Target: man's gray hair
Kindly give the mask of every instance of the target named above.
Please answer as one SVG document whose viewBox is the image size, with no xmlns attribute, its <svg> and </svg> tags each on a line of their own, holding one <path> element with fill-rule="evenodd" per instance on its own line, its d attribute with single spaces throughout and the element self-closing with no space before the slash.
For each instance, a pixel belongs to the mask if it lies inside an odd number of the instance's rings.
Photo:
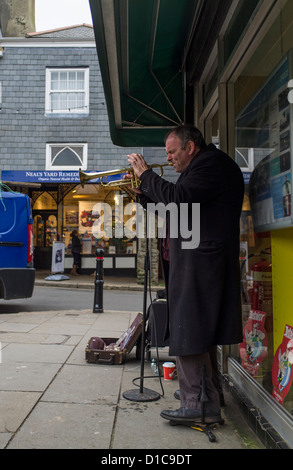
<svg viewBox="0 0 293 470">
<path fill-rule="evenodd" d="M 182 149 L 185 149 L 188 142 L 190 141 L 194 142 L 195 145 L 201 149 L 207 146 L 204 139 L 199 129 L 195 127 L 186 125 L 181 125 L 183 126 L 178 126 L 170 131 L 166 136 L 165 139 L 165 144 L 167 139 L 171 134 L 177 135 L 176 136 L 181 140 L 182 144 Z"/>
</svg>

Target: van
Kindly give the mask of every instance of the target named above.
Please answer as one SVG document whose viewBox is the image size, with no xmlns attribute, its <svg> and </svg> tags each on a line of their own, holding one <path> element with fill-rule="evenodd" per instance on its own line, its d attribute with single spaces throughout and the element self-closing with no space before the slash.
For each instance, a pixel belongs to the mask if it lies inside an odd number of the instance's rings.
<svg viewBox="0 0 293 470">
<path fill-rule="evenodd" d="M 0 298 L 7 300 L 11 299 L 28 298 L 32 296 L 35 282 L 35 270 L 33 266 L 33 240 L 32 231 L 33 223 L 30 198 L 25 194 L 10 192 L 0 192 Z"/>
</svg>

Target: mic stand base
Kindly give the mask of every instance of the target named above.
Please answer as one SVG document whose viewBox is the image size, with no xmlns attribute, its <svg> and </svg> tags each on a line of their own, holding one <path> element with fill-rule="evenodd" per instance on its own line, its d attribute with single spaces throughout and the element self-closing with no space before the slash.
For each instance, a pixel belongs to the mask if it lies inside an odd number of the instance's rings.
<svg viewBox="0 0 293 470">
<path fill-rule="evenodd" d="M 145 388 L 144 387 L 142 393 L 140 389 L 135 389 L 127 391 L 123 393 L 123 397 L 131 401 L 142 402 L 155 401 L 159 399 L 160 398 L 160 394 L 152 390 Z"/>
</svg>

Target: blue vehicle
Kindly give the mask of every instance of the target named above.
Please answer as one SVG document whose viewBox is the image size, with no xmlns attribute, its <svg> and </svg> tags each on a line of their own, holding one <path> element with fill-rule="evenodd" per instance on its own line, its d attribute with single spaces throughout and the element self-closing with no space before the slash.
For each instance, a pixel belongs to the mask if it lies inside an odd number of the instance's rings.
<svg viewBox="0 0 293 470">
<path fill-rule="evenodd" d="M 28 298 L 32 296 L 34 287 L 35 277 L 35 270 L 33 266 L 33 223 L 30 198 L 25 194 L 9 192 L 0 192 L 0 298 L 7 300 L 9 299 Z"/>
</svg>

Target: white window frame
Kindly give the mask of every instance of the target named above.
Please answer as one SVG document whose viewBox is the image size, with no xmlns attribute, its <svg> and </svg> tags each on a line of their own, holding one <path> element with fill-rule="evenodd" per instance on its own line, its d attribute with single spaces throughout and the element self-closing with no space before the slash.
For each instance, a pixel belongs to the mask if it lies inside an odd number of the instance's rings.
<svg viewBox="0 0 293 470">
<path fill-rule="evenodd" d="M 48 67 L 46 70 L 46 86 L 45 109 L 45 114 L 48 115 L 77 115 L 77 116 L 89 114 L 89 67 L 80 67 L 56 68 L 52 68 Z M 84 88 L 83 93 L 85 94 L 84 101 L 84 106 L 79 108 L 69 108 L 71 107 L 56 110 L 52 109 L 51 102 L 51 98 L 52 94 L 57 93 L 66 93 L 68 94 L 78 92 L 82 90 L 52 90 L 52 81 L 51 77 L 54 72 L 60 73 L 65 72 L 65 73 L 72 72 L 84 72 Z"/>
<path fill-rule="evenodd" d="M 61 171 L 59 170 L 67 171 L 65 170 L 71 171 L 75 171 L 80 169 L 85 170 L 87 169 L 88 151 L 88 143 L 47 143 L 46 146 L 46 170 L 52 170 Z M 83 152 L 82 161 L 77 165 L 67 166 L 54 165 L 51 158 L 51 149 L 55 147 L 62 147 L 62 150 L 69 148 L 74 150 L 74 147 L 83 147 Z"/>
</svg>

